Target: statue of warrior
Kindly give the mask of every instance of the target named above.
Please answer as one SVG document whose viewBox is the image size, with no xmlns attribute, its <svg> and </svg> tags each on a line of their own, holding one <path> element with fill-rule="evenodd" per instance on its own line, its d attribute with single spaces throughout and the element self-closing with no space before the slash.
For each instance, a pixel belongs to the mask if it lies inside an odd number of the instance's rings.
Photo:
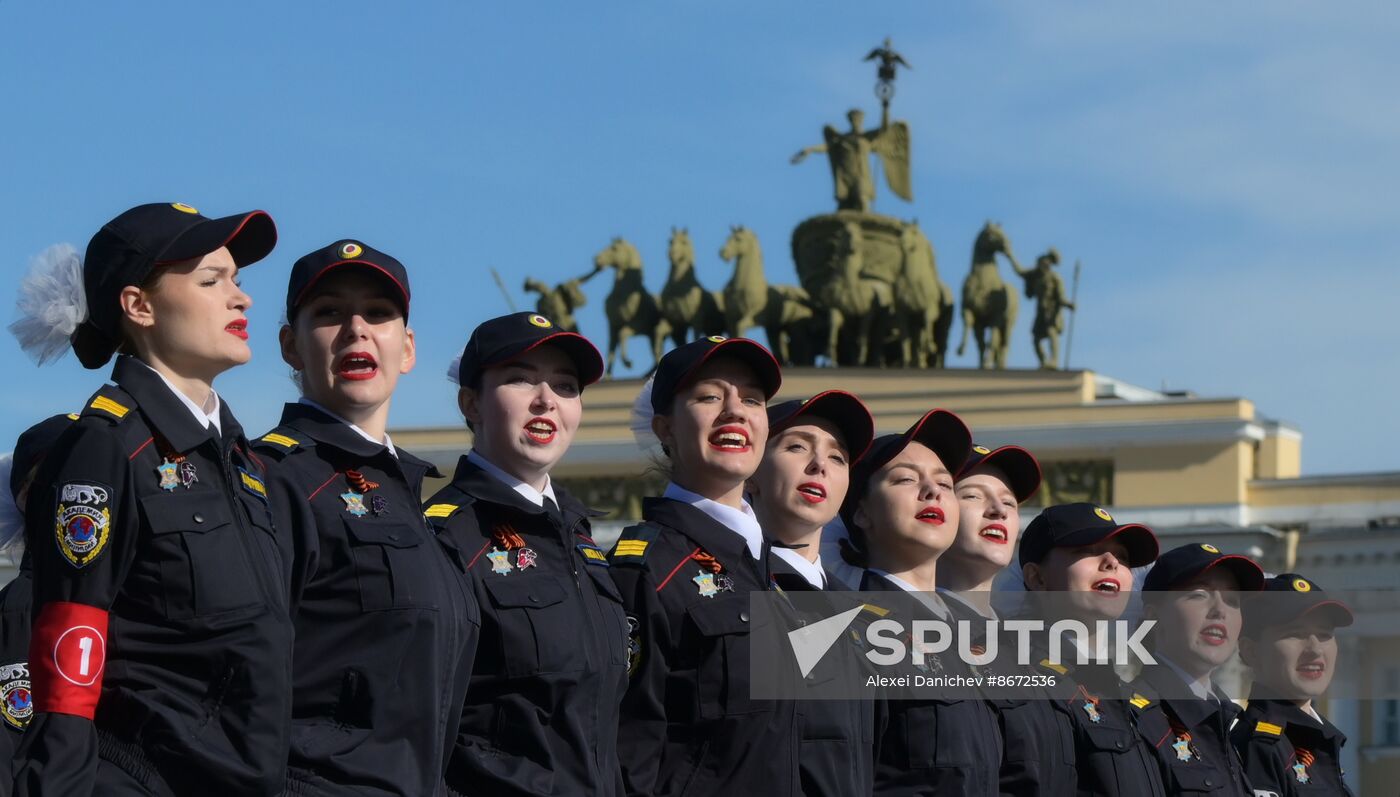
<svg viewBox="0 0 1400 797">
<path fill-rule="evenodd" d="M 1023 269 L 1013 260 L 1013 267 L 1025 281 L 1025 296 L 1036 301 L 1036 313 L 1032 328 L 1033 343 L 1042 369 L 1057 369 L 1059 365 L 1059 335 L 1063 328 L 1062 310 L 1067 309 L 1072 311 L 1077 308 L 1067 295 L 1063 280 L 1053 269 L 1060 263 L 1060 253 L 1053 247 L 1038 258 L 1034 269 Z"/>
</svg>

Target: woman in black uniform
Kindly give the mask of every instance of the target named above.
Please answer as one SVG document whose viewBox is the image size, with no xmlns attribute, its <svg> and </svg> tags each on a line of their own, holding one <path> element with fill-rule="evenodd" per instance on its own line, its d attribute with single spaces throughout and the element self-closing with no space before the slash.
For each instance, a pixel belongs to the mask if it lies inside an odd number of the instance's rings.
<svg viewBox="0 0 1400 797">
<path fill-rule="evenodd" d="M 971 433 L 957 416 L 944 410 L 930 410 L 903 433 L 880 436 L 856 467 L 842 515 L 851 536 L 848 557 L 866 568 L 860 589 L 898 594 L 885 609 L 907 628 L 918 619 L 957 620 L 936 592 L 940 556 L 954 543 L 961 511 L 954 491 L 954 478 L 971 452 Z M 997 775 L 1003 749 L 995 712 L 976 693 L 965 698 L 951 695 L 934 699 L 888 699 L 876 735 L 875 795 L 913 795 L 958 794 L 990 797 L 997 794 Z M 919 669 L 925 675 L 974 675 L 955 653 L 927 656 Z"/>
<path fill-rule="evenodd" d="M 1243 623 L 1241 596 L 1262 589 L 1265 575 L 1256 563 L 1242 555 L 1224 554 L 1211 544 L 1194 543 L 1180 546 L 1162 555 L 1143 581 L 1144 617 L 1158 621 L 1151 635 L 1150 649 L 1157 664 L 1145 666 L 1132 687 L 1155 702 L 1143 709 L 1138 721 L 1139 731 L 1155 751 L 1168 792 L 1203 792 L 1251 797 L 1253 792 L 1228 734 L 1241 710 L 1212 682 L 1212 674 L 1235 655 Z"/>
<path fill-rule="evenodd" d="M 0 554 L 14 562 L 18 557 L 18 571 L 15 577 L 0 590 L 0 713 L 3 717 L 4 730 L 0 732 L 0 763 L 8 767 L 23 732 L 33 714 L 32 686 L 28 666 L 28 654 L 32 623 L 32 566 L 24 544 L 24 514 L 27 504 L 27 496 L 37 467 L 60 436 L 77 419 L 77 415 L 56 415 L 38 423 L 21 434 L 12 453 L 0 457 L 0 488 L 8 486 L 9 493 L 0 493 Z M 10 795 L 13 785 L 7 774 L 0 778 L 0 797 Z"/>
<path fill-rule="evenodd" d="M 626 681 L 626 627 L 620 599 L 607 571 L 607 558 L 592 540 L 589 519 L 597 515 L 551 480 L 550 471 L 568 449 L 582 417 L 582 390 L 602 377 L 603 362 L 595 347 L 583 336 L 559 330 L 546 316 L 517 312 L 481 323 L 468 341 L 457 368 L 458 404 L 474 434 L 472 451 L 460 458 L 451 482 L 425 503 L 427 519 L 456 545 L 468 564 L 481 614 L 481 631 L 459 732 L 448 769 L 447 783 L 453 793 L 464 795 L 618 795 L 617 710 Z"/>
<path fill-rule="evenodd" d="M 211 387 L 215 376 L 250 359 L 246 312 L 252 300 L 238 287 L 238 270 L 267 256 L 277 239 L 271 218 L 259 211 L 210 220 L 185 204 L 140 205 L 110 221 L 91 239 L 82 271 L 87 314 L 77 327 L 53 325 L 54 335 L 67 334 L 82 365 L 99 369 L 120 349 L 112 380 L 95 393 L 41 467 L 28 498 L 27 535 L 33 565 L 35 616 L 30 658 L 36 713 L 16 755 L 16 795 L 280 794 L 285 780 L 292 638 L 285 579 L 287 565 L 271 522 L 261 468 L 233 415 Z M 30 319 L 62 317 L 52 306 Z"/>
<path fill-rule="evenodd" d="M 670 461 L 670 482 L 661 497 L 645 499 L 642 523 L 625 529 L 611 554 L 612 571 L 628 611 L 630 681 L 623 705 L 619 741 L 628 795 L 769 795 L 785 797 L 801 793 L 798 772 L 799 728 L 795 702 L 750 699 L 749 593 L 770 588 L 767 547 L 757 518 L 743 497 L 745 483 L 758 469 L 769 433 L 765 405 L 781 385 L 780 367 L 766 348 L 748 339 L 713 336 L 679 346 L 662 357 L 652 381 L 634 406 Z"/>
<path fill-rule="evenodd" d="M 1231 742 L 1241 757 L 1247 777 L 1256 794 L 1272 792 L 1280 797 L 1353 797 L 1345 782 L 1339 756 L 1347 737 L 1316 710 L 1315 701 L 1326 693 L 1336 670 L 1338 651 L 1335 629 L 1353 625 L 1352 611 L 1342 602 L 1329 596 L 1315 582 L 1293 572 L 1266 580 L 1263 591 L 1244 602 L 1244 627 L 1240 650 L 1242 660 L 1252 669 L 1253 681 L 1248 705 L 1231 731 Z"/>
<path fill-rule="evenodd" d="M 944 596 L 953 615 L 972 624 L 971 628 L 985 628 L 986 619 L 999 619 L 990 599 L 994 580 L 1011 562 L 1020 534 L 1020 505 L 1038 491 L 1042 475 L 1036 458 L 1022 447 L 1006 446 L 994 449 L 975 444 L 955 484 L 961 514 L 957 538 L 941 559 L 939 594 Z M 1071 739 L 1075 728 L 1068 707 L 1042 689 L 1023 687 L 989 699 L 997 714 L 1004 747 L 998 786 L 1002 797 L 1073 797 L 1076 777 Z M 1033 675 L 1031 668 L 1016 665 L 1012 656 L 1003 654 L 986 669 L 1000 675 Z M 1001 642 L 1001 651 L 1013 650 L 1009 634 Z"/>
<path fill-rule="evenodd" d="M 1126 609 L 1134 583 L 1133 568 L 1148 565 L 1156 559 L 1158 547 L 1155 535 L 1142 524 L 1119 524 L 1108 511 L 1089 502 L 1048 506 L 1025 528 L 1018 555 L 1026 588 L 1040 600 L 1036 618 L 1049 624 L 1065 618 L 1082 622 L 1093 632 L 1099 622 L 1117 621 Z M 1078 794 L 1082 797 L 1164 797 L 1167 793 L 1150 746 L 1137 733 L 1138 716 L 1152 701 L 1131 691 L 1120 679 L 1110 663 L 1091 658 L 1079 665 L 1074 642 L 1067 640 L 1062 647 L 1045 643 L 1032 661 L 1037 661 L 1037 672 L 1047 679 L 1050 691 L 1064 703 L 1074 723 L 1073 737 L 1058 737 L 1074 757 Z M 1083 639 L 1094 651 L 1096 639 Z"/>
<path fill-rule="evenodd" d="M 851 466 L 868 448 L 874 436 L 874 422 L 866 406 L 853 394 L 831 389 L 809 399 L 784 402 L 768 407 L 768 439 L 762 462 L 748 484 L 748 499 L 772 547 L 770 562 L 774 583 L 786 593 L 844 589 L 823 567 L 819 550 L 823 527 L 835 518 L 848 492 Z M 869 700 L 802 700 L 798 707 L 801 726 L 800 772 L 803 797 L 853 797 L 872 794 L 874 702 Z"/>
<path fill-rule="evenodd" d="M 422 518 L 419 504 L 424 475 L 440 476 L 432 465 L 395 446 L 386 432 L 391 399 L 400 376 L 412 370 L 416 359 L 413 332 L 407 326 L 410 297 L 408 276 L 401 262 L 358 241 L 341 240 L 300 258 L 292 268 L 286 302 L 287 324 L 279 333 L 284 360 L 295 369 L 303 398 L 285 407 L 279 425 L 255 444 L 268 466 L 267 480 L 278 530 L 291 538 L 295 552 L 291 599 L 296 623 L 288 794 L 432 795 L 441 792 L 447 754 L 455 738 L 479 622 L 461 562 Z"/>
</svg>

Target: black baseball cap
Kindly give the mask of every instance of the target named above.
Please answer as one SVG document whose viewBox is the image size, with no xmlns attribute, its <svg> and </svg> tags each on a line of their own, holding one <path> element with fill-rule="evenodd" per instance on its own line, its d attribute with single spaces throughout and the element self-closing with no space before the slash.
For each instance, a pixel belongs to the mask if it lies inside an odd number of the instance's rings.
<svg viewBox="0 0 1400 797">
<path fill-rule="evenodd" d="M 1023 503 L 1036 493 L 1042 481 L 1042 473 L 1036 458 L 1026 449 L 1012 445 L 991 449 L 984 446 L 974 444 L 965 463 L 956 476 L 960 480 L 968 476 L 976 468 L 983 465 L 995 467 L 1002 471 L 1006 476 L 1008 484 L 1019 503 Z"/>
<path fill-rule="evenodd" d="M 379 275 L 392 287 L 393 297 L 400 307 L 407 321 L 411 295 L 406 268 L 395 258 L 355 239 L 342 239 L 301 257 L 293 266 L 289 280 L 286 303 L 287 319 L 293 319 L 296 311 L 309 295 L 312 288 L 323 278 L 337 269 L 358 268 Z"/>
<path fill-rule="evenodd" d="M 1127 549 L 1128 567 L 1140 567 L 1150 564 L 1157 559 L 1159 548 L 1157 538 L 1147 526 L 1135 523 L 1118 524 L 1108 511 L 1092 503 L 1083 502 L 1048 506 L 1029 523 L 1021 537 L 1018 556 L 1020 564 L 1040 563 L 1052 549 L 1076 547 L 1095 544 L 1110 538 L 1117 538 Z"/>
<path fill-rule="evenodd" d="M 544 344 L 556 345 L 572 360 L 577 370 L 581 385 L 586 386 L 597 382 L 604 373 L 604 364 L 600 353 L 588 339 L 578 333 L 562 331 L 548 318 L 537 313 L 519 312 L 486 320 L 476 327 L 465 346 L 460 363 L 459 385 L 469 386 L 479 379 L 481 373 L 490 368 L 505 364 Z"/>
<path fill-rule="evenodd" d="M 749 365 L 758 377 L 766 399 L 771 399 L 781 386 L 782 379 L 780 366 L 769 350 L 755 341 L 745 338 L 728 338 L 716 335 L 702 338 L 679 346 L 666 353 L 658 364 L 653 378 L 651 400 L 654 413 L 662 415 L 669 414 L 671 402 L 676 392 L 690 383 L 702 366 L 716 356 L 734 357 Z"/>
<path fill-rule="evenodd" d="M 934 409 L 926 413 L 903 433 L 884 435 L 874 440 L 865 454 L 855 465 L 851 472 L 849 489 L 840 516 L 855 540 L 860 533 L 854 522 L 854 512 L 867 491 L 870 478 L 886 464 L 891 461 L 913 442 L 919 442 L 934 452 L 953 475 L 959 472 L 971 449 L 971 432 L 963 421 L 955 414 L 946 410 Z"/>
<path fill-rule="evenodd" d="M 1244 635 L 1257 638 L 1267 627 L 1287 624 L 1315 611 L 1322 611 L 1334 627 L 1351 626 L 1354 621 L 1353 613 L 1345 603 L 1329 596 L 1317 583 L 1295 573 L 1284 573 L 1265 580 L 1260 592 L 1243 603 Z"/>
<path fill-rule="evenodd" d="M 88 317 L 70 336 L 73 348 L 84 368 L 102 368 L 119 346 L 121 341 L 119 293 L 126 286 L 143 284 L 156 266 L 200 257 L 226 246 L 239 269 L 261 260 L 271 252 L 277 241 L 276 225 L 266 212 L 259 210 L 213 219 L 205 217 L 195 208 L 182 203 L 152 203 L 131 208 L 105 224 L 88 243 L 83 268 Z"/>
<path fill-rule="evenodd" d="M 803 417 L 818 417 L 830 421 L 839 431 L 852 462 L 857 462 L 869 448 L 874 436 L 874 421 L 868 409 L 858 397 L 848 392 L 839 390 L 828 390 L 807 399 L 786 401 L 769 406 L 767 411 L 770 438 L 784 429 L 799 423 Z"/>
<path fill-rule="evenodd" d="M 1161 555 L 1144 580 L 1143 591 L 1166 591 L 1183 582 L 1197 577 L 1216 567 L 1222 567 L 1234 573 L 1242 591 L 1254 591 L 1262 588 L 1264 581 L 1263 571 L 1254 561 L 1245 556 L 1236 554 L 1224 554 L 1213 545 L 1206 543 L 1192 543 L 1177 547 Z"/>
<path fill-rule="evenodd" d="M 12 495 L 18 500 L 19 493 L 24 481 L 35 466 L 40 463 L 78 416 L 74 414 L 59 414 L 48 418 L 26 429 L 17 439 L 12 456 L 12 467 L 9 480 L 9 485 Z"/>
</svg>

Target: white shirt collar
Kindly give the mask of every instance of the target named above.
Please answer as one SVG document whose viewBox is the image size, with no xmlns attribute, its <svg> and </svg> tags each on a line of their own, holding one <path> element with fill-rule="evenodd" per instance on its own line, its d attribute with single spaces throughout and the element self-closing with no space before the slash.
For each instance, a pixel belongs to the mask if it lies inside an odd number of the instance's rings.
<svg viewBox="0 0 1400 797">
<path fill-rule="evenodd" d="M 1165 664 L 1180 677 L 1183 682 L 1187 684 L 1195 697 L 1207 701 L 1212 701 L 1214 697 L 1211 692 L 1209 676 L 1202 680 L 1195 680 L 1185 671 L 1168 658 L 1158 653 L 1154 656 Z"/>
<path fill-rule="evenodd" d="M 951 617 L 950 612 L 938 594 L 926 592 L 918 589 L 906 581 L 883 570 L 871 568 L 870 571 L 890 581 L 909 593 L 917 600 L 936 614 L 940 619 L 947 620 Z"/>
<path fill-rule="evenodd" d="M 392 456 L 397 457 L 397 452 L 388 433 L 385 433 L 383 440 L 376 440 L 368 432 L 308 397 L 302 396 L 298 402 L 311 407 L 327 415 L 333 419 L 347 426 L 370 443 L 386 446 Z"/>
<path fill-rule="evenodd" d="M 743 538 L 753 558 L 758 561 L 762 555 L 763 536 L 761 527 L 748 502 L 741 499 L 741 508 L 737 509 L 703 497 L 677 485 L 673 482 L 667 485 L 662 497 L 692 505 Z"/>
<path fill-rule="evenodd" d="M 468 461 L 476 465 L 498 480 L 505 484 L 535 506 L 544 507 L 544 498 L 547 497 L 558 506 L 558 502 L 550 479 L 547 474 L 543 491 L 538 490 L 498 467 L 486 459 L 473 448 L 467 455 Z"/>
<path fill-rule="evenodd" d="M 773 546 L 770 551 L 787 563 L 812 586 L 817 589 L 826 589 L 826 579 L 819 555 L 815 562 L 807 560 L 801 553 L 792 549 Z"/>
<path fill-rule="evenodd" d="M 205 407 L 201 407 L 177 388 L 173 383 L 157 370 L 138 358 L 133 358 L 136 362 L 140 363 L 156 374 L 172 393 L 185 405 L 201 428 L 207 429 L 212 425 L 218 434 L 222 436 L 220 417 L 220 409 L 221 405 L 219 396 L 210 386 L 210 394 Z"/>
</svg>

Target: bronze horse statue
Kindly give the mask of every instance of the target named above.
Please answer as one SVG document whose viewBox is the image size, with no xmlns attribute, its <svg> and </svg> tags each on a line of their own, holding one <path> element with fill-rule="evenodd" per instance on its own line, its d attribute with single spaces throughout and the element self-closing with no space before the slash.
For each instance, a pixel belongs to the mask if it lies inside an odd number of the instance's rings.
<svg viewBox="0 0 1400 797">
<path fill-rule="evenodd" d="M 582 284 L 598 272 L 596 270 L 582 277 L 559 284 L 551 288 L 547 283 L 527 277 L 522 288 L 527 293 L 536 293 L 539 297 L 536 306 L 537 312 L 553 321 L 556 327 L 564 331 L 578 332 L 577 320 L 574 315 L 575 310 L 586 305 L 587 298 L 582 289 Z"/>
<path fill-rule="evenodd" d="M 612 266 L 616 272 L 614 284 L 605 301 L 605 311 L 608 319 L 609 333 L 606 374 L 612 376 L 615 358 L 620 356 L 624 368 L 632 368 L 632 363 L 626 352 L 626 344 L 632 337 L 639 336 L 649 339 L 653 355 L 653 371 L 661 356 L 663 342 L 669 330 L 661 315 L 657 299 L 644 288 L 641 256 L 631 243 L 620 237 L 614 237 L 609 245 L 595 255 L 593 272 L 589 276 Z"/>
<path fill-rule="evenodd" d="M 958 354 L 964 355 L 969 333 L 974 333 L 978 347 L 980 367 L 984 369 L 1006 369 L 1010 337 L 1019 309 L 1017 292 L 1001 279 L 995 255 L 1002 253 L 1017 271 L 1021 270 L 1012 252 L 1010 242 L 998 223 L 987 221 L 974 242 L 971 269 L 963 284 L 962 297 L 963 332 Z"/>
<path fill-rule="evenodd" d="M 670 269 L 668 279 L 659 296 L 659 305 L 662 318 L 669 327 L 673 345 L 678 346 L 690 341 L 692 329 L 697 337 L 724 334 L 725 318 L 721 308 L 722 300 L 716 293 L 705 290 L 698 280 L 695 271 L 695 256 L 693 244 L 687 229 L 672 227 L 668 250 Z"/>
<path fill-rule="evenodd" d="M 835 266 L 831 280 L 821 287 L 817 298 L 820 307 L 825 308 L 827 316 L 827 339 L 826 354 L 829 365 L 850 365 L 859 366 L 884 364 L 880 353 L 894 309 L 892 285 L 863 276 L 864 262 L 862 251 L 864 233 L 857 222 L 846 222 L 836 231 L 833 255 Z"/>
<path fill-rule="evenodd" d="M 893 289 L 902 367 L 939 368 L 944 367 L 948 336 L 955 311 L 952 290 L 940 279 L 932 245 L 915 221 L 905 225 L 900 237 L 900 246 L 903 254 L 901 271 Z"/>
<path fill-rule="evenodd" d="M 721 260 L 734 263 L 734 272 L 719 298 L 725 321 L 725 334 L 731 337 L 743 337 L 752 327 L 760 326 L 764 328 L 771 349 L 781 363 L 792 363 L 791 343 L 811 334 L 809 328 L 813 313 L 808 295 L 801 287 L 786 285 L 768 285 L 764 271 L 762 252 L 757 237 L 751 230 L 740 225 L 731 227 L 731 232 L 720 251 Z"/>
</svg>

